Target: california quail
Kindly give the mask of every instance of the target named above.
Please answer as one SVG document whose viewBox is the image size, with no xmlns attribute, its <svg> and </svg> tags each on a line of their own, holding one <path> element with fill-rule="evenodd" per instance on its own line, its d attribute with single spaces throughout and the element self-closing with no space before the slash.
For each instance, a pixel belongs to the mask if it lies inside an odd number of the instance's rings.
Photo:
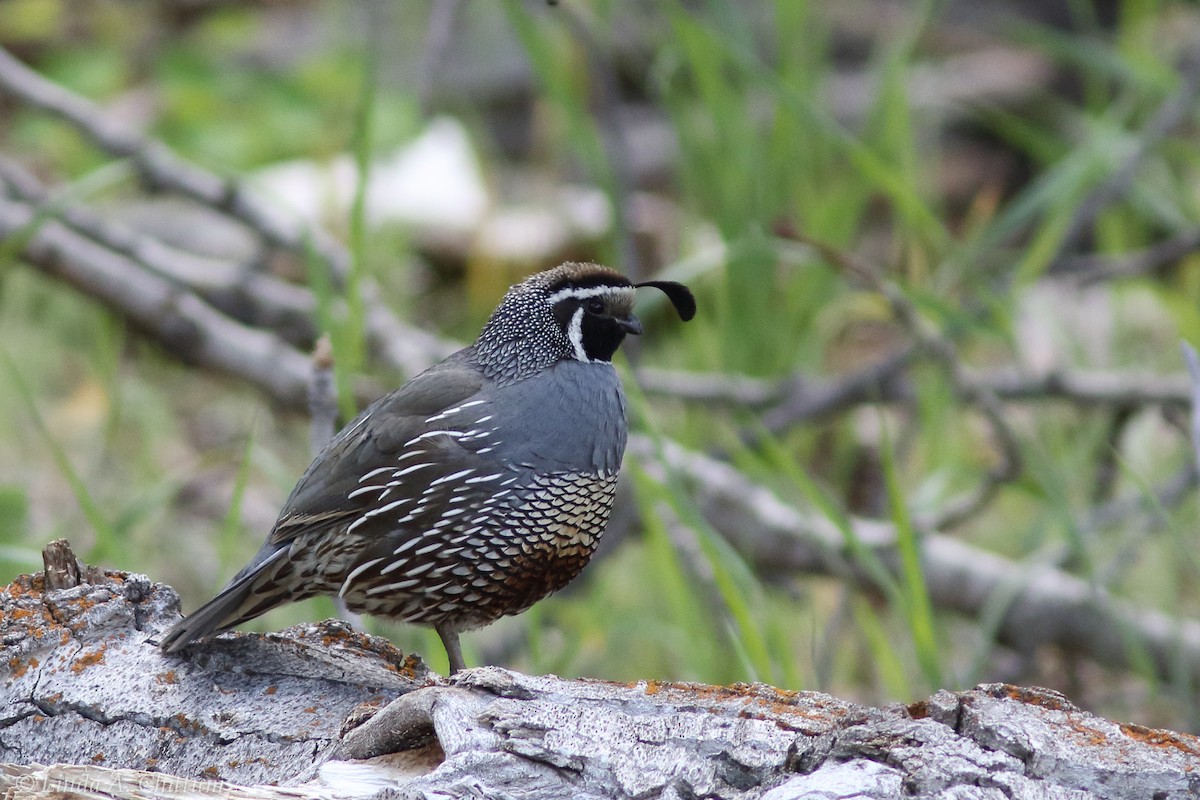
<svg viewBox="0 0 1200 800">
<path fill-rule="evenodd" d="M 637 286 L 653 286 L 665 292 L 684 321 L 695 315 L 695 302 L 689 290 L 678 282 L 652 281 L 635 285 L 620 274 L 594 264 L 568 263 L 530 277 L 509 289 L 476 341 L 372 404 L 332 439 L 300 478 L 261 550 L 214 599 L 174 626 L 159 643 L 169 653 L 260 615 L 282 603 L 324 594 L 340 596 L 351 610 L 435 627 L 445 645 L 452 673 L 465 667 L 457 635 L 526 609 L 573 579 L 588 562 L 610 515 L 627 434 L 624 394 L 611 358 L 627 333 L 642 333 L 632 307 Z"/>
</svg>

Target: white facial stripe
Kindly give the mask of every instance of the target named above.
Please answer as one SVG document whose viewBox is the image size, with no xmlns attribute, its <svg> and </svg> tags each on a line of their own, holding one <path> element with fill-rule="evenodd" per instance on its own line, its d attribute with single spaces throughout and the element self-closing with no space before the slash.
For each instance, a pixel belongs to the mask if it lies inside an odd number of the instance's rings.
<svg viewBox="0 0 1200 800">
<path fill-rule="evenodd" d="M 576 359 L 586 363 L 590 361 L 583 346 L 582 318 L 585 310 L 581 307 L 574 312 L 568 327 L 568 337 L 574 349 Z"/>
<path fill-rule="evenodd" d="M 552 306 L 567 298 L 584 299 L 611 293 L 628 292 L 632 293 L 634 287 L 628 286 L 603 285 L 594 287 L 576 288 L 567 288 L 558 291 L 548 297 L 547 302 Z"/>
</svg>

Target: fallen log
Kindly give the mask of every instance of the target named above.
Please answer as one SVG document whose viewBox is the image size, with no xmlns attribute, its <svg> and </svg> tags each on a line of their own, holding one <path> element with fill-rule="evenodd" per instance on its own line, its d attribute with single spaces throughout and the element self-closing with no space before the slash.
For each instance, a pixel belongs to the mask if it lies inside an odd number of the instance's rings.
<svg viewBox="0 0 1200 800">
<path fill-rule="evenodd" d="M 920 703 L 877 710 L 815 692 L 796 692 L 757 684 L 727 686 L 641 681 L 632 684 L 529 676 L 493 667 L 468 670 L 447 682 L 382 639 L 357 633 L 337 621 L 298 626 L 276 634 L 229 633 L 177 656 L 163 656 L 153 639 L 179 617 L 175 591 L 144 576 L 86 567 L 61 540 L 45 550 L 46 571 L 18 578 L 0 592 L 0 788 L 4 797 L 171 798 L 214 796 L 244 798 L 507 797 L 765 798 L 938 796 L 960 798 L 1180 798 L 1200 796 L 1200 738 L 1121 724 L 1090 715 L 1052 691 L 991 684 L 962 692 L 943 691 Z"/>
</svg>

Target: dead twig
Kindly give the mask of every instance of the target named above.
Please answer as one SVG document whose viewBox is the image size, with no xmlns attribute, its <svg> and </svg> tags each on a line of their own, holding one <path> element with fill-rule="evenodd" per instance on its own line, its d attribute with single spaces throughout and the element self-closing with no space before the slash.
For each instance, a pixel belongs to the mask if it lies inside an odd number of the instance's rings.
<svg viewBox="0 0 1200 800">
<path fill-rule="evenodd" d="M 90 101 L 65 89 L 26 66 L 4 49 L 0 47 L 0 90 L 30 106 L 51 114 L 68 123 L 101 149 L 114 157 L 129 160 L 145 184 L 153 190 L 173 191 L 228 214 L 246 224 L 270 244 L 300 253 L 313 252 L 329 264 L 336 277 L 345 277 L 349 268 L 349 258 L 344 248 L 319 230 L 310 230 L 263 202 L 236 180 L 221 177 L 191 164 L 162 143 L 146 136 L 117 120 Z"/>
<path fill-rule="evenodd" d="M 335 435 L 338 410 L 336 387 L 334 377 L 334 354 L 329 336 L 325 335 L 318 340 L 313 352 L 311 362 L 311 377 L 308 388 L 308 404 L 311 418 L 310 427 L 310 448 L 314 457 L 321 452 Z"/>
<path fill-rule="evenodd" d="M 0 47 L 0 92 L 62 119 L 110 155 L 129 160 L 149 191 L 173 191 L 236 219 L 258 234 L 266 243 L 307 257 L 315 256 L 327 265 L 334 279 L 340 283 L 349 272 L 349 254 L 343 246 L 320 229 L 307 227 L 250 192 L 240 181 L 216 175 L 185 160 L 165 145 L 129 128 L 91 102 L 46 79 Z M 360 280 L 368 344 L 387 364 L 408 374 L 417 373 L 449 354 L 444 342 L 419 329 L 402 323 L 381 301 L 379 287 L 373 280 Z"/>
<path fill-rule="evenodd" d="M 620 110 L 620 89 L 609 48 L 602 44 L 585 15 L 585 6 L 563 6 L 557 9 L 573 36 L 582 44 L 590 74 L 594 80 L 593 106 L 592 111 L 609 171 L 609 184 L 614 212 L 613 219 L 613 238 L 623 271 L 635 282 L 645 279 L 645 269 L 633 239 L 631 226 L 633 179 L 631 166 L 634 162 Z"/>
<path fill-rule="evenodd" d="M 308 347 L 316 336 L 313 320 L 317 303 L 309 290 L 260 271 L 252 265 L 199 254 L 171 246 L 152 236 L 140 233 L 122 224 L 107 220 L 81 203 L 60 201 L 34 176 L 12 160 L 0 157 L 0 182 L 7 187 L 9 196 L 35 207 L 39 216 L 54 218 L 76 233 L 115 253 L 134 261 L 142 268 L 187 288 L 224 313 L 247 325 L 270 329 L 297 346 Z"/>
<path fill-rule="evenodd" d="M 911 399 L 911 392 L 906 385 L 903 373 L 916 357 L 918 349 L 910 346 L 902 349 L 876 364 L 826 383 L 817 383 L 795 379 L 789 380 L 784 400 L 774 407 L 764 411 L 761 420 L 763 430 L 777 435 L 802 421 L 826 418 L 850 407 L 866 403 Z M 754 439 L 752 435 L 744 440 L 748 443 Z"/>
<path fill-rule="evenodd" d="M 99 245 L 55 219 L 39 221 L 32 207 L 0 198 L 0 239 L 19 233 L 29 236 L 21 257 L 44 272 L 97 299 L 133 323 L 187 362 L 204 364 L 254 383 L 284 405 L 301 406 L 306 393 L 308 367 L 306 358 L 285 341 L 272 334 L 231 320 L 187 289 L 159 275 L 148 272 L 127 257 Z"/>
<path fill-rule="evenodd" d="M 1141 250 L 1118 255 L 1090 254 L 1063 258 L 1061 271 L 1071 273 L 1078 284 L 1085 287 L 1110 280 L 1147 274 L 1179 260 L 1200 249 L 1200 228 L 1180 232 L 1161 242 Z"/>
<path fill-rule="evenodd" d="M 1198 464 L 1200 464 L 1200 357 L 1195 348 L 1186 342 L 1181 342 L 1181 348 L 1191 380 L 1191 438 L 1194 452 Z"/>
<path fill-rule="evenodd" d="M 430 16 L 422 48 L 420 65 L 418 71 L 418 84 L 417 95 L 423 115 L 428 116 L 431 111 L 437 75 L 441 68 L 453 34 L 455 20 L 463 0 L 435 0 L 430 9 Z"/>
<path fill-rule="evenodd" d="M 1185 120 L 1194 108 L 1200 93 L 1200 49 L 1185 53 L 1179 65 L 1181 80 L 1179 87 L 1162 102 L 1135 137 L 1137 144 L 1121 165 L 1079 204 L 1059 242 L 1056 254 L 1050 263 L 1049 272 L 1061 272 L 1071 261 L 1064 259 L 1064 254 L 1075 247 L 1101 211 L 1128 191 L 1145 159 L 1159 143 Z"/>
<path fill-rule="evenodd" d="M 857 372 L 831 378 L 821 378 L 799 373 L 779 380 L 762 379 L 724 373 L 701 373 L 646 367 L 635 371 L 638 383 L 647 394 L 670 397 L 686 402 L 733 406 L 779 416 L 766 426 L 773 431 L 844 410 L 866 402 L 908 402 L 914 398 L 913 388 L 899 369 L 909 364 L 916 353 L 907 348 L 883 361 Z M 1033 375 L 1014 369 L 972 370 L 964 368 L 963 379 L 983 391 L 990 391 L 1003 401 L 1016 403 L 1067 402 L 1084 408 L 1162 406 L 1187 406 L 1192 398 L 1187 375 L 1162 375 L 1139 371 L 1072 369 Z"/>
<path fill-rule="evenodd" d="M 814 248 L 828 261 L 885 298 L 896 317 L 914 340 L 917 347 L 940 363 L 957 395 L 965 401 L 978 407 L 988 422 L 999 449 L 1000 463 L 988 471 L 983 480 L 976 488 L 948 502 L 936 519 L 927 521 L 925 526 L 935 529 L 954 527 L 974 515 L 989 503 L 1001 485 L 1013 480 L 1023 471 L 1020 445 L 1015 432 L 1005 419 L 1003 406 L 996 394 L 985 387 L 970 382 L 958 356 L 955 344 L 948 338 L 928 327 L 921 318 L 916 308 L 898 286 L 884 278 L 881 272 L 824 243 L 800 234 L 796 239 Z"/>
<path fill-rule="evenodd" d="M 1200 623 L 1174 617 L 1115 599 L 1094 584 L 1046 564 L 1013 561 L 925 528 L 922 537 L 922 572 L 935 607 L 978 619 L 993 613 L 996 599 L 1006 600 L 994 633 L 997 641 L 1028 655 L 1043 645 L 1054 645 L 1112 668 L 1126 669 L 1135 664 L 1149 664 L 1161 681 L 1176 681 L 1183 675 L 1200 687 Z M 640 435 L 631 437 L 629 449 L 653 477 L 664 479 L 668 470 L 689 485 L 707 522 L 730 542 L 760 575 L 776 578 L 801 573 L 831 576 L 864 590 L 879 591 L 873 565 L 898 570 L 895 527 L 886 522 L 857 518 L 847 520 L 853 544 L 833 520 L 785 502 L 726 463 L 668 441 L 659 445 Z"/>
</svg>

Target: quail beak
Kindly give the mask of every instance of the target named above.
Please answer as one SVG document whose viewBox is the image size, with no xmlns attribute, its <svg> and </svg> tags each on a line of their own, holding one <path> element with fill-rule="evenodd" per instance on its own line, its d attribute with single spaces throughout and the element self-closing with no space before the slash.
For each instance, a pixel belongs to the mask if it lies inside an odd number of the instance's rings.
<svg viewBox="0 0 1200 800">
<path fill-rule="evenodd" d="M 616 318 L 615 320 L 620 327 L 629 334 L 639 335 L 643 333 L 643 326 L 636 316 L 631 315 L 625 318 Z"/>
</svg>

